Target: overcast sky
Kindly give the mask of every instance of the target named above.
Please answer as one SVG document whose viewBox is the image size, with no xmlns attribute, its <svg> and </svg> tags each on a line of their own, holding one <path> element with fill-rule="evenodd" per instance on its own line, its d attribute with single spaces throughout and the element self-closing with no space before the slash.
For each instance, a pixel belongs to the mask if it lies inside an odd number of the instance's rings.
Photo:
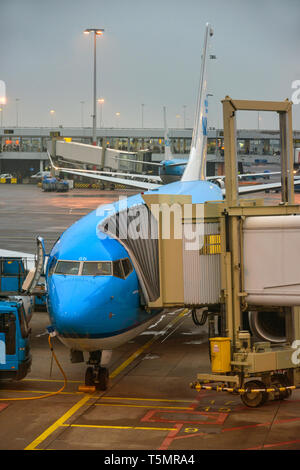
<svg viewBox="0 0 300 470">
<path fill-rule="evenodd" d="M 93 48 L 92 37 L 82 34 L 85 28 L 105 28 L 105 35 L 97 39 L 97 96 L 106 99 L 103 108 L 103 125 L 113 127 L 141 127 L 141 104 L 144 103 L 144 127 L 163 127 L 163 106 L 167 107 L 168 127 L 183 127 L 183 106 L 186 105 L 186 127 L 192 127 L 199 76 L 201 55 L 206 21 L 210 22 L 214 30 L 210 52 L 218 57 L 209 63 L 208 91 L 214 95 L 209 98 L 209 126 L 222 127 L 222 109 L 220 101 L 227 95 L 237 99 L 282 100 L 293 96 L 292 82 L 300 79 L 300 4 L 299 0 L 94 0 L 0 0 L 0 78 L 6 82 L 7 100 L 3 123 L 8 126 L 16 125 L 16 97 L 19 101 L 19 126 L 51 126 L 50 109 L 55 110 L 53 125 L 81 126 L 81 101 L 84 101 L 84 126 L 92 126 Z M 240 128 L 257 128 L 259 123 L 261 129 L 277 127 L 277 118 L 270 114 L 241 113 L 238 122 Z M 300 129 L 300 103 L 293 108 L 294 129 Z M 118 124 L 115 112 L 120 112 Z"/>
</svg>

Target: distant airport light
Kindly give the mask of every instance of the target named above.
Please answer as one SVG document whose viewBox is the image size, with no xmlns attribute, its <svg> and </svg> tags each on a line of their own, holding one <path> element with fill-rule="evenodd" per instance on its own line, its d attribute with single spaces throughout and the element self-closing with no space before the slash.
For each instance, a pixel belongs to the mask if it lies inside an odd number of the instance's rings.
<svg viewBox="0 0 300 470">
<path fill-rule="evenodd" d="M 4 81 L 2 80 L 0 80 L 0 105 L 2 105 L 6 104 L 6 86 Z"/>
<path fill-rule="evenodd" d="M 84 34 L 88 34 L 92 32 L 93 32 L 97 35 L 103 35 L 104 31 L 104 29 L 97 29 L 93 28 L 89 28 L 83 31 Z"/>
</svg>

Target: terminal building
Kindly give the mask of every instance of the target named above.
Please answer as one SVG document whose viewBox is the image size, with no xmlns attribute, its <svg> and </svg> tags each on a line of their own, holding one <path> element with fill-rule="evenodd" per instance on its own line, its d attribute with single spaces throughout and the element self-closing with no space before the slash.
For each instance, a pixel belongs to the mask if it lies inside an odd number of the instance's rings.
<svg viewBox="0 0 300 470">
<path fill-rule="evenodd" d="M 92 143 L 92 127 L 74 128 L 61 126 L 57 128 L 19 127 L 0 129 L 0 174 L 7 173 L 13 174 L 18 180 L 29 177 L 39 171 L 48 169 L 49 163 L 47 152 L 47 146 L 53 136 L 59 136 L 77 142 L 88 144 Z M 104 143 L 109 148 L 133 152 L 147 149 L 151 154 L 152 161 L 156 162 L 164 159 L 164 129 L 156 128 L 97 128 L 97 142 L 100 147 Z M 238 156 L 240 161 L 257 163 L 262 158 L 264 162 L 273 163 L 279 162 L 280 142 L 279 131 L 271 130 L 237 130 Z M 169 134 L 171 150 L 174 158 L 185 158 L 189 154 L 192 137 L 192 129 L 169 128 Z M 224 156 L 223 130 L 211 128 L 208 131 L 208 145 L 207 149 L 208 161 L 215 159 L 222 160 Z M 293 131 L 293 148 L 300 147 L 300 131 Z M 128 164 L 125 168 L 130 171 Z"/>
</svg>

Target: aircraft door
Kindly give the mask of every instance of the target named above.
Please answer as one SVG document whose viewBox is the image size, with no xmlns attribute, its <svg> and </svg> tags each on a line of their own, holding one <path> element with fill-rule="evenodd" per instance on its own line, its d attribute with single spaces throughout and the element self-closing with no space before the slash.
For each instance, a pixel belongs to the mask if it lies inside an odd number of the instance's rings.
<svg viewBox="0 0 300 470">
<path fill-rule="evenodd" d="M 22 286 L 22 288 L 26 294 L 31 294 L 36 286 L 44 269 L 45 257 L 45 250 L 44 241 L 42 237 L 37 237 L 37 258 L 36 267 L 30 270 Z"/>
</svg>

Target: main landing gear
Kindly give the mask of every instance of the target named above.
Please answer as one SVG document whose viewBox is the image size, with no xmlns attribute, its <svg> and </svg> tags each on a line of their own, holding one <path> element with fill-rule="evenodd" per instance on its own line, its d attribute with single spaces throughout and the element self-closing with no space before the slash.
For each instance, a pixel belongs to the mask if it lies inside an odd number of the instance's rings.
<svg viewBox="0 0 300 470">
<path fill-rule="evenodd" d="M 100 366 L 102 351 L 91 351 L 89 360 L 87 364 L 91 365 L 87 368 L 85 376 L 85 386 L 95 386 L 97 390 L 103 390 L 101 391 L 107 390 L 109 381 L 109 374 L 108 369 Z"/>
</svg>

